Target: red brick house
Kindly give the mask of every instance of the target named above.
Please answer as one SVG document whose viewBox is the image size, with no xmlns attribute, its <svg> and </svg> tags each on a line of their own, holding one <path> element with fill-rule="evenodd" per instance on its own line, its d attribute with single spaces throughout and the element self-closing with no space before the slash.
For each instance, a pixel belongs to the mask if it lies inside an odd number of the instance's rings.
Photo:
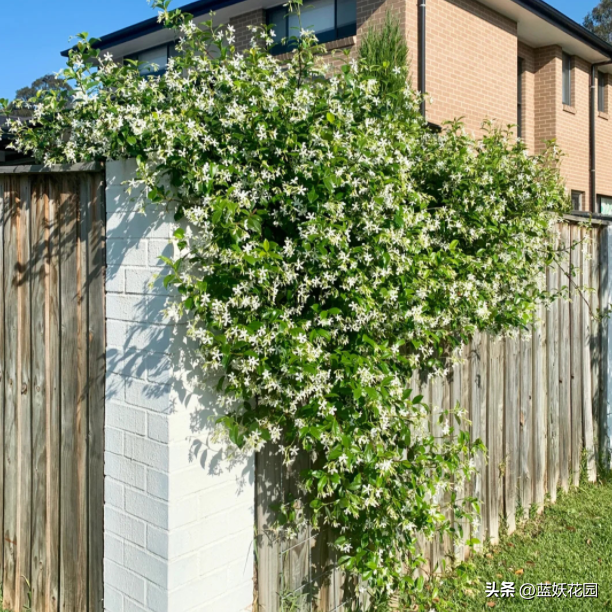
<svg viewBox="0 0 612 612">
<path fill-rule="evenodd" d="M 330 49 L 349 48 L 354 53 L 365 30 L 382 22 L 388 10 L 399 20 L 409 46 L 414 84 L 430 95 L 423 111 L 431 122 L 435 123 L 461 116 L 469 130 L 478 133 L 485 117 L 504 124 L 517 124 L 516 130 L 532 151 L 539 151 L 546 140 L 555 139 L 565 154 L 561 169 L 576 209 L 612 213 L 612 123 L 609 112 L 612 65 L 612 46 L 602 40 L 541 0 L 305 0 L 305 6 L 310 5 L 308 15 L 320 39 Z M 229 22 L 235 26 L 238 47 L 248 46 L 250 39 L 249 24 L 275 23 L 279 40 L 292 25 L 283 16 L 285 10 L 279 0 L 200 0 L 183 7 L 200 21 L 207 19 L 210 11 L 214 10 L 216 23 Z M 98 46 L 118 57 L 133 57 L 163 66 L 174 50 L 173 34 L 151 19 L 100 38 Z"/>
</svg>

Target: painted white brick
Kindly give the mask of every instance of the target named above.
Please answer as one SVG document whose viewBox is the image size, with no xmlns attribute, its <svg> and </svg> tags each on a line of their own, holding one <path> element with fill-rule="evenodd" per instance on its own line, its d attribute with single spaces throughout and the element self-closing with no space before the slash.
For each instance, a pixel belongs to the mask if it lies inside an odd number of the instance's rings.
<svg viewBox="0 0 612 612">
<path fill-rule="evenodd" d="M 144 603 L 145 586 L 145 582 L 143 578 L 127 571 L 123 565 L 119 565 L 105 557 L 104 570 L 104 577 L 105 583 L 114 588 L 118 591 L 132 598 L 141 603 Z"/>
<path fill-rule="evenodd" d="M 144 325 L 138 324 L 134 322 L 129 325 L 129 347 L 149 351 L 158 354 L 169 354 L 176 351 L 177 340 L 173 333 L 172 327 L 168 325 L 160 325 L 156 324 Z"/>
<path fill-rule="evenodd" d="M 109 348 L 107 355 L 107 367 L 110 372 L 121 375 L 125 378 L 139 378 L 144 381 L 147 375 L 145 360 L 145 355 L 140 351 L 130 348 Z"/>
<path fill-rule="evenodd" d="M 105 448 L 107 452 L 114 453 L 118 455 L 123 454 L 123 431 L 109 427 L 106 427 L 105 432 Z"/>
<path fill-rule="evenodd" d="M 159 472 L 148 467 L 147 472 L 147 480 L 146 491 L 151 495 L 165 501 L 169 501 L 169 475 L 166 473 Z"/>
<path fill-rule="evenodd" d="M 168 525 L 170 530 L 175 530 L 191 524 L 195 523 L 197 519 L 197 497 L 193 496 L 192 498 L 183 498 L 171 504 L 171 508 Z"/>
<path fill-rule="evenodd" d="M 104 512 L 105 522 L 105 532 L 109 532 L 121 537 L 125 542 L 132 542 L 144 546 L 145 544 L 145 525 L 142 521 L 130 516 L 107 505 Z"/>
<path fill-rule="evenodd" d="M 124 509 L 125 495 L 124 493 L 125 489 L 124 485 L 107 476 L 105 479 L 104 487 L 105 495 L 105 503 L 118 509 Z"/>
<path fill-rule="evenodd" d="M 198 554 L 193 554 L 193 555 L 180 558 L 169 565 L 169 574 L 168 578 L 169 584 L 169 589 L 172 590 L 197 581 L 199 577 L 198 568 Z"/>
<path fill-rule="evenodd" d="M 152 525 L 163 528 L 169 525 L 169 511 L 167 503 L 153 498 L 147 495 L 141 494 L 135 491 L 126 490 L 126 511 L 135 517 L 142 519 Z"/>
<path fill-rule="evenodd" d="M 106 293 L 124 293 L 126 286 L 126 272 L 122 267 L 116 266 L 107 266 L 106 275 L 107 275 L 106 282 Z"/>
<path fill-rule="evenodd" d="M 125 398 L 125 378 L 121 376 L 108 371 L 106 373 L 106 392 L 105 396 L 107 400 L 112 400 L 114 399 L 121 400 Z"/>
<path fill-rule="evenodd" d="M 127 328 L 128 324 L 126 322 L 109 319 L 107 319 L 106 326 L 106 337 L 107 347 L 115 347 L 121 349 L 125 347 L 127 340 Z"/>
<path fill-rule="evenodd" d="M 124 604 L 124 612 L 149 612 L 148 610 L 135 602 L 131 600 L 127 599 L 125 599 Z"/>
<path fill-rule="evenodd" d="M 168 530 L 158 529 L 150 525 L 147 527 L 146 544 L 147 549 L 158 556 L 164 559 L 169 559 L 169 535 Z"/>
<path fill-rule="evenodd" d="M 124 189 L 124 183 L 134 177 L 137 168 L 136 159 L 130 159 L 128 160 L 113 160 L 107 161 L 106 168 L 106 181 L 107 187 L 120 187 Z"/>
<path fill-rule="evenodd" d="M 168 295 L 163 283 L 164 275 L 161 271 L 157 272 L 153 271 L 149 268 L 127 268 L 125 271 L 125 289 L 128 294 L 142 294 L 147 293 L 151 295 Z"/>
<path fill-rule="evenodd" d="M 162 385 L 150 382 L 142 382 L 135 379 L 131 379 L 127 381 L 125 393 L 125 398 L 128 403 L 137 406 L 160 413 L 168 413 L 172 412 L 173 405 L 171 399 L 171 387 L 167 385 Z"/>
<path fill-rule="evenodd" d="M 172 360 L 168 355 L 157 353 L 146 353 L 146 359 L 145 361 L 148 380 L 162 384 L 169 384 L 173 379 L 174 366 Z"/>
<path fill-rule="evenodd" d="M 104 588 L 104 609 L 109 612 L 123 612 L 123 596 L 121 592 L 117 590 L 112 587 L 107 583 L 105 583 Z"/>
<path fill-rule="evenodd" d="M 110 531 L 106 531 L 104 535 L 104 543 L 106 554 L 106 558 L 120 565 L 122 565 L 124 561 L 124 540 L 113 535 Z"/>
<path fill-rule="evenodd" d="M 107 234 L 107 240 L 106 244 L 107 250 L 107 263 L 117 267 L 120 266 L 147 266 L 148 259 L 147 250 L 147 240 L 142 241 L 138 239 L 128 239 L 122 236 L 117 232 Z"/>
<path fill-rule="evenodd" d="M 162 296 L 129 295 L 117 294 L 111 300 L 107 300 L 107 317 L 111 319 L 127 321 L 159 323 L 163 323 L 165 318 L 163 312 L 166 307 L 166 297 Z"/>
<path fill-rule="evenodd" d="M 173 220 L 167 217 L 164 210 L 160 208 L 159 210 L 140 212 L 110 212 L 107 216 L 107 230 L 111 236 L 115 238 L 120 237 L 128 239 L 159 238 L 165 238 L 169 239 L 172 235 L 176 226 Z"/>
<path fill-rule="evenodd" d="M 168 463 L 168 446 L 143 437 L 126 433 L 125 436 L 125 456 L 151 467 L 158 469 L 167 469 Z"/>
<path fill-rule="evenodd" d="M 137 568 L 138 574 L 164 589 L 168 587 L 168 575 L 166 563 L 160 558 L 150 553 L 143 549 L 126 544 L 125 549 L 125 565 L 131 568 Z"/>
<path fill-rule="evenodd" d="M 167 444 L 169 441 L 169 430 L 168 417 L 164 415 L 149 414 L 147 420 L 147 435 L 150 439 Z"/>
<path fill-rule="evenodd" d="M 163 317 L 167 293 L 161 281 L 165 272 L 159 255 L 172 256 L 175 248 L 169 239 L 176 223 L 161 207 L 147 206 L 141 212 L 137 203 L 131 200 L 122 183 L 133 177 L 134 161 L 107 163 L 107 370 L 105 483 L 105 587 L 109 597 L 104 606 L 108 612 L 244 612 L 252 601 L 247 587 L 252 578 L 253 552 L 253 461 L 231 469 L 225 465 L 217 447 L 211 446 L 208 440 L 214 398 L 185 390 L 175 375 L 178 351 L 186 346 L 184 339 L 185 322 L 175 325 Z M 163 275 L 151 285 L 155 273 Z"/>
<path fill-rule="evenodd" d="M 151 267 L 164 267 L 166 264 L 159 258 L 162 256 L 170 258 L 174 256 L 175 250 L 173 243 L 168 240 L 150 239 L 148 245 L 148 265 Z"/>
<path fill-rule="evenodd" d="M 109 476 L 122 483 L 143 489 L 145 488 L 145 466 L 140 464 L 135 461 L 124 456 L 108 452 L 105 452 L 105 475 Z"/>
<path fill-rule="evenodd" d="M 146 600 L 147 608 L 153 612 L 169 612 L 167 590 L 158 588 L 157 586 L 149 582 L 146 585 Z"/>
<path fill-rule="evenodd" d="M 133 433 L 142 435 L 146 435 L 146 412 L 142 409 L 131 406 L 126 404 L 122 404 L 114 402 L 108 402 L 106 406 L 106 426 L 120 429 L 125 432 Z"/>
</svg>

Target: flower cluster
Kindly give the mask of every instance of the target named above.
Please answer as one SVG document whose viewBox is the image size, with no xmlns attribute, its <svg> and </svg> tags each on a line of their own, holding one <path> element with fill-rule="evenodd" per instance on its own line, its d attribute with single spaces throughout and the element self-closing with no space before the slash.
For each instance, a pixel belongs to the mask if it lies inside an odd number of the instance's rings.
<svg viewBox="0 0 612 612">
<path fill-rule="evenodd" d="M 272 40 L 269 28 L 254 29 L 252 47 L 241 54 L 232 47 L 233 30 L 196 25 L 188 14 L 172 11 L 160 0 L 160 19 L 180 32 L 179 55 L 169 60 L 165 74 L 142 78 L 135 63 L 120 64 L 98 54 L 84 37 L 72 53 L 64 77 L 74 81 L 76 94 L 39 95 L 34 110 L 37 127 L 14 125 L 18 148 L 32 152 L 47 163 L 136 157 L 139 171 L 130 185 L 155 203 L 172 203 L 182 227 L 174 233 L 181 255 L 165 261 L 171 270 L 164 282 L 177 288 L 177 315 L 188 315 L 188 330 L 197 347 L 191 357 L 203 380 L 215 376 L 220 399 L 228 411 L 221 421 L 231 443 L 254 452 L 273 443 L 288 463 L 308 452 L 313 466 L 300 474 L 309 509 L 305 515 L 287 498 L 279 522 L 291 530 L 306 515 L 315 527 L 334 530 L 341 563 L 383 597 L 415 586 L 410 569 L 418 563 L 415 534 L 460 533 L 443 508 L 443 499 L 452 506 L 455 518 L 476 516 L 474 500 L 462 495 L 473 468 L 472 454 L 483 446 L 457 427 L 462 410 L 442 414 L 444 437 L 434 437 L 430 429 L 430 410 L 410 388 L 414 371 L 445 375 L 455 355 L 477 329 L 500 333 L 530 325 L 538 304 L 547 299 L 540 278 L 553 253 L 550 233 L 566 203 L 553 147 L 534 157 L 507 132 L 490 127 L 481 141 L 469 136 L 457 122 L 437 133 L 431 131 L 419 113 L 419 96 L 408 86 L 392 98 L 381 94 L 372 69 L 353 59 L 332 72 L 311 33 L 302 31 L 289 60 L 281 62 L 265 50 Z"/>
</svg>

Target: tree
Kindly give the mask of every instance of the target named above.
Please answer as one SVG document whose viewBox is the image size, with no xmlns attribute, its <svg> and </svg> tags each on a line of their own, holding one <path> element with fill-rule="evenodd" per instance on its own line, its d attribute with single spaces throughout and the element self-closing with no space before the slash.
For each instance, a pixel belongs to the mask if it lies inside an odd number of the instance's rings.
<svg viewBox="0 0 612 612">
<path fill-rule="evenodd" d="M 29 105 L 29 101 L 36 96 L 39 91 L 72 91 L 71 85 L 64 79 L 60 78 L 54 74 L 47 74 L 32 82 L 32 84 L 21 88 L 16 92 L 14 101 L 11 105 L 10 113 L 15 116 L 24 117 L 31 117 L 33 113 Z M 13 104 L 19 100 L 19 104 Z"/>
<path fill-rule="evenodd" d="M 385 21 L 381 26 L 369 28 L 361 39 L 359 50 L 359 57 L 364 67 L 379 83 L 380 95 L 396 94 L 405 87 L 409 72 L 408 48 L 398 22 L 391 17 L 390 13 L 386 13 Z"/>
<path fill-rule="evenodd" d="M 591 31 L 607 42 L 612 43 L 612 0 L 603 0 L 584 18 L 584 26 Z"/>
</svg>

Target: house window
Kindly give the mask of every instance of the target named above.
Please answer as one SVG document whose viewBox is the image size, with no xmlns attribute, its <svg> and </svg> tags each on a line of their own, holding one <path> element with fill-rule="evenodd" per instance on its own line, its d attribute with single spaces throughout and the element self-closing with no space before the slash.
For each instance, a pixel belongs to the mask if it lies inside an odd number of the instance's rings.
<svg viewBox="0 0 612 612">
<path fill-rule="evenodd" d="M 140 74 L 144 76 L 153 76 L 162 74 L 165 72 L 169 58 L 177 55 L 175 42 L 170 43 L 144 50 L 126 57 L 125 59 L 134 60 L 142 62 L 139 66 Z"/>
<path fill-rule="evenodd" d="M 607 112 L 606 95 L 607 75 L 599 70 L 598 75 L 598 111 L 603 113 Z"/>
<path fill-rule="evenodd" d="M 572 206 L 573 210 L 583 210 L 584 192 L 572 190 L 571 193 L 571 198 Z"/>
<path fill-rule="evenodd" d="M 566 53 L 563 53 L 562 60 L 562 68 L 563 72 L 562 81 L 562 103 L 565 105 L 572 106 L 572 97 L 571 93 L 572 87 L 572 60 L 570 55 Z"/>
<path fill-rule="evenodd" d="M 523 84 L 524 62 L 523 58 L 518 57 L 518 62 L 517 87 L 517 137 L 522 139 L 523 133 L 523 111 L 522 107 L 523 93 Z"/>
<path fill-rule="evenodd" d="M 612 215 L 612 196 L 597 195 L 598 208 L 600 213 L 606 215 Z"/>
<path fill-rule="evenodd" d="M 302 28 L 314 31 L 319 41 L 323 43 L 356 35 L 356 0 L 304 0 L 301 11 L 301 20 Z M 293 45 L 287 41 L 283 45 L 282 40 L 299 35 L 300 25 L 300 20 L 297 14 L 288 12 L 288 6 L 279 6 L 266 11 L 266 20 L 269 25 L 274 24 L 274 39 L 275 43 L 271 50 L 273 54 L 288 52 Z"/>
</svg>

